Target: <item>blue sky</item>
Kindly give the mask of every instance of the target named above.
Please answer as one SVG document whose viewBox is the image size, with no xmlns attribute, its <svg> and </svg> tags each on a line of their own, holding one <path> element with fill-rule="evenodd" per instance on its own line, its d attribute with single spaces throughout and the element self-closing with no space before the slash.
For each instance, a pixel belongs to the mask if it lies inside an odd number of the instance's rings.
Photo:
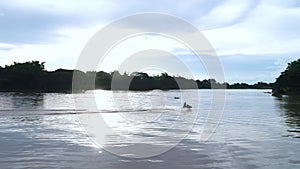
<svg viewBox="0 0 300 169">
<path fill-rule="evenodd" d="M 50 0 L 12 0 L 10 1 L 0 1 L 0 66 L 10 64 L 14 61 L 20 62 L 32 60 L 46 61 L 46 69 L 53 70 L 60 68 L 74 69 L 81 51 L 89 39 L 100 29 L 113 21 L 126 16 L 144 12 L 158 12 L 177 16 L 196 26 L 206 37 L 215 49 L 223 65 L 226 82 L 242 82 L 253 83 L 259 81 L 272 82 L 286 66 L 288 62 L 298 59 L 300 55 L 300 0 L 261 0 L 235 0 L 191 0 L 187 1 L 175 0 L 145 1 L 131 0 L 127 1 L 115 0 L 91 0 L 87 1 L 71 0 L 54 1 Z M 201 68 L 194 64 L 189 54 L 182 54 L 182 59 L 189 63 L 194 71 L 199 73 L 199 78 L 202 79 Z"/>
</svg>

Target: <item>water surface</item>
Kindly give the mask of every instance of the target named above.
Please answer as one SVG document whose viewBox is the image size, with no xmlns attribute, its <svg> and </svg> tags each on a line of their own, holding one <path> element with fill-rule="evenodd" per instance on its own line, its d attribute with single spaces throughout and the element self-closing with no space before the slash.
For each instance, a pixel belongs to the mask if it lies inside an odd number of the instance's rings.
<svg viewBox="0 0 300 169">
<path fill-rule="evenodd" d="M 211 90 L 183 90 L 183 94 L 176 90 L 168 91 L 134 92 L 110 91 L 97 90 L 81 94 L 69 94 L 55 93 L 35 94 L 13 93 L 0 93 L 0 168 L 96 168 L 111 169 L 120 168 L 124 169 L 141 168 L 172 168 L 176 169 L 191 168 L 300 168 L 300 97 L 273 97 L 261 90 L 227 90 L 224 112 L 217 129 L 207 142 L 200 139 L 212 97 Z M 137 151 L 143 151 L 144 146 L 151 144 L 164 147 L 174 143 L 170 137 L 162 141 L 162 136 L 166 135 L 181 138 L 178 144 L 165 153 L 148 158 L 136 159 L 121 157 L 96 146 L 80 125 L 79 114 L 97 113 L 102 112 L 109 125 L 116 133 L 126 136 L 130 141 L 121 141 L 112 136 L 107 136 L 107 143 L 109 148 L 116 148 L 120 147 L 131 150 L 138 147 Z M 189 113 L 180 111 L 184 100 L 193 106 L 199 104 L 199 109 L 194 109 Z M 96 98 L 98 105 L 97 109 L 86 102 L 91 96 L 91 92 Z M 188 121 L 193 122 L 193 125 L 187 136 L 185 129 Z M 179 116 L 184 118 L 183 126 L 175 125 Z M 199 94 L 200 102 L 195 97 L 195 93 Z M 173 98 L 180 95 L 180 99 Z M 197 118 L 194 117 L 196 111 Z"/>
</svg>

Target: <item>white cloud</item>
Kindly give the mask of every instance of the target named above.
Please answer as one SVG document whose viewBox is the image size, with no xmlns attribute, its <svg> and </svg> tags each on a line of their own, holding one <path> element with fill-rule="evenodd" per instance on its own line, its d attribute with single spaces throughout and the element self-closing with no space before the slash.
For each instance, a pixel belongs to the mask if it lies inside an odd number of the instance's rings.
<svg viewBox="0 0 300 169">
<path fill-rule="evenodd" d="M 62 13 L 77 13 L 83 15 L 96 12 L 99 13 L 106 13 L 116 8 L 116 4 L 111 1 L 91 0 L 87 1 L 77 0 L 61 0 L 57 1 L 49 0 L 29 0 L 23 1 L 15 0 L 11 0 L 7 5 L 20 8 L 29 8 L 34 10 L 38 10 L 51 12 Z"/>
<path fill-rule="evenodd" d="M 248 18 L 237 24 L 227 27 L 223 28 L 204 31 L 204 33 L 217 50 L 219 55 L 240 54 L 259 54 L 282 53 L 300 52 L 300 49 L 297 44 L 299 44 L 300 40 L 300 32 L 299 34 L 300 26 L 299 22 L 300 20 L 300 8 L 287 8 L 279 6 L 275 6 L 271 4 L 267 3 L 262 3 L 250 14 Z"/>
<path fill-rule="evenodd" d="M 10 64 L 15 61 L 19 62 L 23 62 L 33 60 L 46 61 L 46 68 L 49 70 L 54 70 L 59 68 L 63 68 L 74 69 L 76 64 L 77 59 L 75 58 L 79 57 L 81 51 L 89 39 L 93 36 L 100 26 L 94 26 L 96 27 L 91 27 L 87 29 L 83 29 L 73 28 L 63 29 L 57 32 L 65 37 L 55 43 L 41 44 L 33 44 L 13 45 L 5 44 L 5 46 L 13 48 L 13 50 L 0 50 L 0 56 L 1 54 L 0 61 L 1 63 Z"/>
<path fill-rule="evenodd" d="M 300 14 L 299 1 L 255 1 L 249 0 L 235 1 L 231 0 L 221 1 L 201 1 L 197 0 L 189 1 L 125 1 L 100 1 L 96 0 L 88 1 L 59 1 L 41 0 L 15 1 L 0 1 L 1 8 L 0 13 L 0 58 L 1 66 L 17 61 L 19 62 L 33 60 L 46 61 L 46 68 L 52 70 L 62 67 L 71 69 L 75 67 L 77 59 L 82 49 L 90 37 L 103 26 L 121 17 L 141 12 L 161 12 L 171 14 L 187 20 L 198 27 L 205 35 L 217 51 L 218 55 L 225 59 L 224 64 L 226 74 L 231 81 L 238 81 L 239 78 L 248 81 L 265 78 L 269 80 L 275 77 L 285 63 L 279 64 L 281 62 L 287 62 L 297 57 L 300 53 L 298 45 L 300 41 Z M 150 38 L 146 43 L 143 39 L 137 39 L 128 44 L 127 50 L 120 49 L 113 55 L 121 57 L 132 50 L 159 47 L 181 55 L 188 62 L 192 64 L 193 60 L 182 47 L 163 40 Z M 252 67 L 257 68 L 256 75 L 270 71 L 276 72 L 270 75 L 255 76 L 246 72 L 251 71 Z M 197 71 L 198 66 L 194 65 L 193 70 Z M 227 57 L 236 55 L 240 57 Z M 246 71 L 241 71 L 244 67 Z"/>
<path fill-rule="evenodd" d="M 247 17 L 250 12 L 259 4 L 259 1 L 253 0 L 254 1 L 244 0 L 238 0 L 240 1 L 232 0 L 225 0 L 227 1 L 222 1 L 219 6 L 216 7 L 211 11 L 207 15 L 200 18 L 196 21 L 197 25 L 201 28 L 207 29 L 223 27 L 233 25 L 239 22 L 243 19 Z"/>
<path fill-rule="evenodd" d="M 2 50 L 6 51 L 15 49 L 16 47 L 17 49 L 17 46 L 12 44 L 6 43 L 0 43 L 0 52 Z"/>
</svg>

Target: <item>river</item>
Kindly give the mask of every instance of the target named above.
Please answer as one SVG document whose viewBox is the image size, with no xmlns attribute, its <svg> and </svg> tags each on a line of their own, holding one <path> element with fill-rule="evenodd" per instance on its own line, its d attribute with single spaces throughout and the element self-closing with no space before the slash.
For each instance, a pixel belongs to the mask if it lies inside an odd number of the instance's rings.
<svg viewBox="0 0 300 169">
<path fill-rule="evenodd" d="M 90 168 L 113 169 L 140 169 L 171 168 L 175 169 L 190 168 L 287 168 L 300 168 L 300 97 L 292 96 L 274 97 L 266 93 L 267 90 L 225 90 L 224 95 L 219 95 L 213 100 L 214 95 L 211 90 L 181 90 L 137 92 L 95 90 L 77 94 L 59 93 L 24 93 L 4 92 L 0 93 L 0 168 Z M 106 123 L 105 127 L 112 129 L 113 134 L 102 133 L 103 126 L 98 130 L 101 136 L 105 138 L 104 143 L 98 144 L 96 136 L 90 133 L 88 121 L 83 120 L 86 118 L 94 119 L 101 118 Z M 206 124 L 214 124 L 209 127 L 209 136 L 204 138 L 203 133 Z M 181 109 L 184 101 L 194 107 L 189 110 Z M 212 101 L 217 101 L 223 109 L 211 107 Z M 216 109 L 217 113 L 209 115 L 211 109 Z M 91 100 L 95 101 L 95 105 Z"/>
</svg>

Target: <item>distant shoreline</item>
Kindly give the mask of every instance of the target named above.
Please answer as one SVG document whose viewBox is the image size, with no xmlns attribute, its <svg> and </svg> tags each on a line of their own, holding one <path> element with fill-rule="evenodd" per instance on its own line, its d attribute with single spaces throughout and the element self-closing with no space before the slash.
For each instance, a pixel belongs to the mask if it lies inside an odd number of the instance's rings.
<svg viewBox="0 0 300 169">
<path fill-rule="evenodd" d="M 72 91 L 73 79 L 74 73 L 80 81 L 76 87 L 76 91 L 80 92 L 93 89 L 116 90 L 145 91 L 155 90 L 156 89 L 161 90 L 184 89 L 234 89 L 272 89 L 274 84 L 272 83 L 258 82 L 252 85 L 245 83 L 238 83 L 230 84 L 226 82 L 222 83 L 217 82 L 215 79 L 209 79 L 199 80 L 189 79 L 179 76 L 173 76 L 163 73 L 161 75 L 151 76 L 143 72 L 134 72 L 129 75 L 126 73 L 122 74 L 117 71 L 111 72 L 110 73 L 102 71 L 96 72 L 92 71 L 88 72 L 84 72 L 77 70 L 58 69 L 54 71 L 49 71 L 45 70 L 44 62 L 34 61 L 29 62 L 17 63 L 4 67 L 0 67 L 0 91 L 5 92 L 36 92 L 53 93 L 55 92 L 68 93 Z"/>
<path fill-rule="evenodd" d="M 149 92 L 157 90 L 162 91 L 170 91 L 187 90 L 223 90 L 227 91 L 248 90 L 259 90 L 264 91 L 268 90 L 269 91 L 265 94 L 272 94 L 271 89 L 173 89 L 163 90 L 159 89 L 147 90 L 116 90 L 98 89 L 88 89 L 90 90 L 81 91 L 81 92 L 63 91 L 50 91 L 44 90 L 46 91 L 36 90 L 16 90 L 10 91 L 0 90 L 0 93 L 16 93 L 31 94 L 35 94 L 52 93 L 62 93 L 66 94 L 79 93 L 83 93 L 89 91 L 97 90 L 110 91 L 121 91 L 138 92 Z"/>
</svg>

